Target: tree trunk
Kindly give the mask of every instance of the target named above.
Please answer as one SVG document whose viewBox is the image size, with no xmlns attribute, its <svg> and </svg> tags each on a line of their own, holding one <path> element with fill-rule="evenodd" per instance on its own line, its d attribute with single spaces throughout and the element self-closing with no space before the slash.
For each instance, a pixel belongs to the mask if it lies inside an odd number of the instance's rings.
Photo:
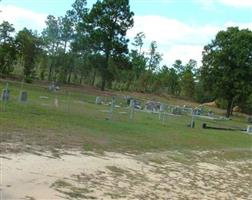
<svg viewBox="0 0 252 200">
<path fill-rule="evenodd" d="M 129 88 L 132 84 L 132 79 L 128 79 L 126 86 L 126 91 L 129 91 Z"/>
<path fill-rule="evenodd" d="M 109 64 L 109 60 L 110 52 L 108 49 L 106 52 L 106 57 L 105 64 L 104 68 L 105 68 L 102 73 L 102 78 L 101 91 L 104 91 L 105 90 L 106 80 L 106 75 L 108 68 Z"/>
<path fill-rule="evenodd" d="M 106 83 L 105 77 L 102 77 L 101 91 L 105 91 L 105 87 Z"/>
<path fill-rule="evenodd" d="M 231 109 L 230 116 L 233 116 L 233 109 L 234 105 L 233 107 L 234 103 L 234 100 L 232 100 Z"/>
<path fill-rule="evenodd" d="M 68 78 L 68 82 L 67 80 L 68 84 L 70 84 L 71 80 L 72 71 L 71 73 L 70 71 Z"/>
<path fill-rule="evenodd" d="M 80 76 L 79 84 L 82 85 L 83 77 L 83 75 Z"/>
<path fill-rule="evenodd" d="M 92 86 L 94 86 L 96 77 L 96 69 L 94 69 L 94 72 L 92 81 L 91 85 L 92 83 Z"/>
<path fill-rule="evenodd" d="M 227 108 L 226 117 L 229 118 L 231 116 L 233 103 L 233 99 L 229 99 L 228 102 Z"/>
<path fill-rule="evenodd" d="M 64 41 L 64 55 L 66 53 L 67 41 Z"/>
<path fill-rule="evenodd" d="M 51 81 L 52 73 L 52 62 L 49 67 L 48 81 Z"/>
</svg>

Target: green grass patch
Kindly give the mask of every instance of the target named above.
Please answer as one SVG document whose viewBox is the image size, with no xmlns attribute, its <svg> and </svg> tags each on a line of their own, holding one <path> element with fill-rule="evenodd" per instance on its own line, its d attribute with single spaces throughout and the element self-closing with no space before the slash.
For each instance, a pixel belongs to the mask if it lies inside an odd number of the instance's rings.
<svg viewBox="0 0 252 200">
<path fill-rule="evenodd" d="M 81 148 L 85 151 L 105 151 L 128 152 L 138 153 L 152 151 L 179 150 L 211 150 L 234 149 L 242 149 L 251 150 L 252 146 L 252 136 L 245 134 L 240 131 L 224 131 L 201 129 L 202 123 L 206 123 L 217 126 L 226 127 L 247 127 L 246 119 L 236 117 L 229 121 L 217 121 L 201 119 L 196 119 L 196 127 L 193 129 L 187 127 L 191 120 L 190 116 L 169 116 L 165 119 L 164 123 L 158 119 L 158 115 L 154 114 L 136 111 L 135 116 L 133 121 L 129 120 L 129 110 L 125 108 L 116 108 L 111 120 L 106 120 L 108 113 L 104 112 L 110 108 L 108 105 L 95 105 L 95 96 L 81 90 L 72 90 L 64 88 L 55 94 L 48 91 L 47 87 L 43 86 L 25 85 L 23 89 L 28 91 L 28 102 L 24 104 L 18 102 L 18 96 L 21 88 L 20 84 L 10 83 L 9 88 L 11 92 L 11 100 L 7 103 L 7 112 L 0 112 L 0 130 L 1 142 L 22 142 L 25 144 L 30 144 L 61 148 L 66 147 L 76 147 Z M 54 99 L 57 97 L 59 104 L 58 108 L 54 104 Z M 4 89 L 4 84 L 0 82 L 0 89 Z"/>
</svg>

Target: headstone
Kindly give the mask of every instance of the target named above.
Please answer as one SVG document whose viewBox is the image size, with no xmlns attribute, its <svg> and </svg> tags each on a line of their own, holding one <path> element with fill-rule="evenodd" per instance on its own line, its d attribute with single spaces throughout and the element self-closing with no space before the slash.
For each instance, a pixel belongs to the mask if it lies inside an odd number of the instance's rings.
<svg viewBox="0 0 252 200">
<path fill-rule="evenodd" d="M 137 109 L 142 109 L 141 104 L 138 100 L 134 99 L 134 108 Z"/>
<path fill-rule="evenodd" d="M 175 107 L 173 108 L 172 109 L 172 114 L 178 115 L 182 115 L 182 111 L 180 107 Z"/>
<path fill-rule="evenodd" d="M 130 117 L 129 115 L 130 120 L 133 120 L 134 116 L 135 103 L 134 99 L 131 99 L 130 102 Z"/>
<path fill-rule="evenodd" d="M 205 123 L 203 123 L 202 126 L 203 129 L 206 129 L 207 128 L 207 124 Z"/>
<path fill-rule="evenodd" d="M 252 126 L 250 124 L 247 128 L 247 133 L 252 134 Z"/>
<path fill-rule="evenodd" d="M 134 108 L 135 104 L 135 103 L 134 99 L 131 99 L 130 102 L 130 107 L 133 108 Z"/>
<path fill-rule="evenodd" d="M 164 119 L 165 105 L 164 104 L 160 104 L 159 113 L 159 120 L 161 120 L 163 114 L 163 121 L 164 123 Z"/>
<path fill-rule="evenodd" d="M 248 119 L 248 123 L 252 124 L 252 116 L 249 116 Z"/>
<path fill-rule="evenodd" d="M 145 105 L 145 109 L 153 112 L 158 112 L 160 109 L 160 103 L 159 102 L 151 101 L 147 101 Z"/>
<path fill-rule="evenodd" d="M 208 116 L 213 117 L 214 115 L 213 111 L 211 110 L 209 110 L 207 114 Z"/>
<path fill-rule="evenodd" d="M 102 102 L 101 97 L 97 96 L 96 99 L 95 103 L 98 105 L 100 105 Z"/>
<path fill-rule="evenodd" d="M 55 86 L 54 83 L 48 87 L 48 90 L 52 92 L 56 91 L 55 90 Z"/>
<path fill-rule="evenodd" d="M 111 120 L 113 116 L 113 111 L 115 107 L 115 96 L 113 96 L 111 102 L 109 114 L 108 119 L 110 119 Z"/>
<path fill-rule="evenodd" d="M 20 94 L 20 100 L 19 98 L 20 102 L 24 103 L 27 102 L 28 97 L 28 93 L 25 91 L 21 91 Z"/>
<path fill-rule="evenodd" d="M 191 123 L 191 128 L 195 128 L 195 122 L 194 119 Z"/>
<path fill-rule="evenodd" d="M 55 82 L 51 82 L 53 83 L 48 87 L 49 91 L 54 92 L 59 90 L 60 88 Z"/>
<path fill-rule="evenodd" d="M 133 98 L 130 96 L 125 96 L 126 102 L 129 107 L 130 105 L 130 103 Z"/>
<path fill-rule="evenodd" d="M 165 110 L 165 104 L 161 104 L 160 107 L 160 112 L 164 112 Z"/>
<path fill-rule="evenodd" d="M 194 121 L 195 113 L 193 109 L 191 115 L 192 113 L 192 116 L 190 126 L 191 128 L 195 128 L 195 119 Z"/>
<path fill-rule="evenodd" d="M 5 102 L 9 101 L 10 95 L 10 91 L 7 89 L 3 89 L 1 99 L 3 99 L 1 100 Z"/>
<path fill-rule="evenodd" d="M 196 108 L 196 109 L 193 110 L 193 115 L 201 115 L 202 112 L 201 109 Z"/>
<path fill-rule="evenodd" d="M 54 105 L 57 109 L 59 106 L 59 104 L 57 96 L 54 100 Z"/>
<path fill-rule="evenodd" d="M 111 106 L 114 110 L 115 106 L 115 96 L 113 96 L 112 99 L 111 104 Z"/>
</svg>

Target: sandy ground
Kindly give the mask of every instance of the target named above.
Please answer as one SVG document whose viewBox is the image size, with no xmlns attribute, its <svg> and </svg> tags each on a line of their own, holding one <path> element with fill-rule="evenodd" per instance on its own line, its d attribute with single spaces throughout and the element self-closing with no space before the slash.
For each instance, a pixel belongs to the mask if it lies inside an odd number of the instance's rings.
<svg viewBox="0 0 252 200">
<path fill-rule="evenodd" d="M 230 161 L 206 162 L 199 159 L 184 159 L 184 154 L 177 152 L 149 153 L 138 155 L 132 155 L 107 152 L 100 154 L 91 153 L 85 154 L 76 151 L 65 154 L 58 157 L 53 157 L 51 153 L 47 152 L 40 154 L 29 153 L 7 154 L 2 154 L 0 157 L 1 182 L 0 189 L 0 200 L 16 200 L 20 199 L 35 200 L 39 199 L 44 200 L 50 199 L 54 200 L 59 199 L 173 199 L 218 199 L 222 200 L 237 199 L 242 199 L 247 200 L 252 199 L 252 161 L 250 160 L 231 162 Z M 194 154 L 203 154 L 195 152 Z"/>
</svg>

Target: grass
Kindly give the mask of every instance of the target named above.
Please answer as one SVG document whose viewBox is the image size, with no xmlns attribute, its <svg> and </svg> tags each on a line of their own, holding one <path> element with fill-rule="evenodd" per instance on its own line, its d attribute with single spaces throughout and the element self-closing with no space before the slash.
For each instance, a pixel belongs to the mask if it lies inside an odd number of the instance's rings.
<svg viewBox="0 0 252 200">
<path fill-rule="evenodd" d="M 112 120 L 106 120 L 109 114 L 104 111 L 109 110 L 109 106 L 94 104 L 96 96 L 81 89 L 62 88 L 59 92 L 55 93 L 48 92 L 46 86 L 28 85 L 25 84 L 23 89 L 28 91 L 28 102 L 24 104 L 18 103 L 18 98 L 21 88 L 21 84 L 13 83 L 9 83 L 9 88 L 11 92 L 11 100 L 7 103 L 7 112 L 0 112 L 0 130 L 1 142 L 21 142 L 25 144 L 32 144 L 36 145 L 60 148 L 66 147 L 75 148 L 81 148 L 87 151 L 110 151 L 139 153 L 153 151 L 178 150 L 208 150 L 243 149 L 250 151 L 252 147 L 252 136 L 243 133 L 239 131 L 221 131 L 202 129 L 201 125 L 205 122 L 212 125 L 221 126 L 241 127 L 246 128 L 247 124 L 245 119 L 237 117 L 230 121 L 214 121 L 202 119 L 196 119 L 196 127 L 193 129 L 187 127 L 191 120 L 189 116 L 168 116 L 164 123 L 158 119 L 158 115 L 142 112 L 136 112 L 134 121 L 129 120 L 129 112 L 125 107 L 117 108 L 113 114 Z M 59 107 L 54 107 L 54 100 L 57 96 L 59 103 Z M 119 102 L 120 105 L 126 104 L 122 97 Z M 0 81 L 0 89 L 4 89 L 4 83 Z M 169 102 L 169 99 L 163 99 L 164 101 Z M 112 97 L 106 97 L 108 101 Z M 123 112 L 127 112 L 127 114 L 119 114 Z M 172 104 L 176 103 L 173 98 Z M 49 98 L 40 98 L 44 96 Z"/>
<path fill-rule="evenodd" d="M 85 188 L 74 187 L 73 185 L 63 180 L 58 180 L 52 184 L 51 187 L 52 188 L 56 189 L 59 192 L 70 198 L 67 199 L 97 199 L 94 197 L 86 195 L 91 192 L 91 191 Z"/>
<path fill-rule="evenodd" d="M 119 168 L 115 166 L 107 166 L 106 168 L 110 170 L 112 172 L 118 176 L 123 176 L 127 171 L 123 169 Z"/>
</svg>

